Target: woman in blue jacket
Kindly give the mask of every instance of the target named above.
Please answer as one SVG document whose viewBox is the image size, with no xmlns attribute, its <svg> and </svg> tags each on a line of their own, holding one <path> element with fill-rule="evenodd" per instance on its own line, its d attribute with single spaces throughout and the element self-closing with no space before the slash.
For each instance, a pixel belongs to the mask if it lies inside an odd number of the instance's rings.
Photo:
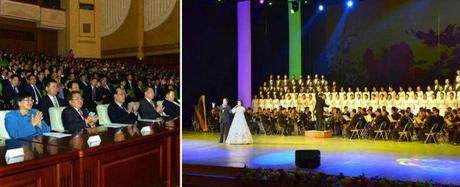
<svg viewBox="0 0 460 187">
<path fill-rule="evenodd" d="M 27 93 L 21 93 L 16 97 L 15 102 L 18 109 L 7 113 L 5 117 L 5 123 L 6 129 L 9 135 L 13 139 L 21 138 L 25 137 L 41 135 L 43 133 L 50 132 L 50 128 L 43 119 L 43 113 L 37 110 L 32 108 L 34 102 L 31 95 Z"/>
</svg>

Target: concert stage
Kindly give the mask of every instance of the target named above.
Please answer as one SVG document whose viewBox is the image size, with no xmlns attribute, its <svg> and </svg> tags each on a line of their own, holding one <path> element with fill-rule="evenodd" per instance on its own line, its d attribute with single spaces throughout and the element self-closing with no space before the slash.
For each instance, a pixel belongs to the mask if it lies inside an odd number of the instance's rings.
<svg viewBox="0 0 460 187">
<path fill-rule="evenodd" d="M 291 169 L 295 168 L 295 162 L 294 153 L 296 149 L 305 149 L 316 148 L 321 150 L 321 166 L 313 171 L 319 171 L 329 174 L 338 174 L 342 172 L 348 176 L 357 176 L 364 173 L 367 177 L 376 176 L 399 180 L 420 181 L 426 181 L 431 180 L 438 183 L 460 185 L 460 179 L 457 172 L 460 171 L 460 147 L 447 144 L 423 144 L 419 142 L 405 142 L 362 140 L 352 140 L 341 138 L 318 139 L 301 136 L 293 136 L 257 135 L 253 136 L 255 144 L 249 145 L 227 145 L 217 143 L 219 134 L 213 133 L 201 133 L 183 132 L 183 142 L 182 161 L 183 165 L 191 164 L 236 167 L 242 167 L 246 165 L 251 168 L 261 167 L 266 168 L 275 168 Z"/>
</svg>

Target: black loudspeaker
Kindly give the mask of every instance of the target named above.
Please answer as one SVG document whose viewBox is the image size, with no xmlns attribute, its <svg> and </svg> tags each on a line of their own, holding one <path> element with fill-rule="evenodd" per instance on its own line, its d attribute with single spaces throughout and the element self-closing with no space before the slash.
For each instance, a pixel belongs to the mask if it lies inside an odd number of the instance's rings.
<svg viewBox="0 0 460 187">
<path fill-rule="evenodd" d="M 295 162 L 297 167 L 304 168 L 312 169 L 316 168 L 320 166 L 320 151 L 318 150 L 296 150 L 295 155 Z"/>
</svg>

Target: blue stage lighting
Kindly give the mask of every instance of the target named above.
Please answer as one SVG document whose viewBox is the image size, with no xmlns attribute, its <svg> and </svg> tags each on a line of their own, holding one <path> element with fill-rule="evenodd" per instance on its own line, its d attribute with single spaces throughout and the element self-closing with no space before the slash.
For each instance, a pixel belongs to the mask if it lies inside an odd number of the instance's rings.
<svg viewBox="0 0 460 187">
<path fill-rule="evenodd" d="M 352 5 L 354 4 L 352 0 L 348 0 L 347 2 L 347 6 L 350 7 L 354 6 Z"/>
<path fill-rule="evenodd" d="M 319 11 L 323 11 L 324 10 L 324 6 L 323 5 L 319 5 L 318 8 Z"/>
</svg>

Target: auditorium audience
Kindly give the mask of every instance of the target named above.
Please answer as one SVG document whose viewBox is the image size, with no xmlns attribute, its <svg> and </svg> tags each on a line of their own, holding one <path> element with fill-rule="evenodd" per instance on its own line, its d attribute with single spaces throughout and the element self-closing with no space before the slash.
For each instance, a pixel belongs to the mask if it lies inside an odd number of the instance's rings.
<svg viewBox="0 0 460 187">
<path fill-rule="evenodd" d="M 5 117 L 5 126 L 8 133 L 10 137 L 14 139 L 32 136 L 41 135 L 39 134 L 50 132 L 50 128 L 47 123 L 43 119 L 43 113 L 37 110 L 32 108 L 33 104 L 33 100 L 31 95 L 27 93 L 20 93 L 15 97 L 15 102 L 17 109 L 7 113 Z"/>
<path fill-rule="evenodd" d="M 173 89 L 173 93 L 177 93 L 180 86 L 179 79 L 179 74 L 177 70 L 165 67 L 140 63 L 136 60 L 122 59 L 77 59 L 71 50 L 68 57 L 50 56 L 33 52 L 22 52 L 0 49 L 0 58 L 2 62 L 0 69 L 1 76 L 0 87 L 0 110 L 10 110 L 14 108 L 12 101 L 18 94 L 29 93 L 32 98 L 32 108 L 41 110 L 45 123 L 50 125 L 49 107 L 65 107 L 69 102 L 71 106 L 65 109 L 62 115 L 65 129 L 73 133 L 81 129 L 95 125 L 98 117 L 88 117 L 89 112 L 96 112 L 96 106 L 100 104 L 108 104 L 114 102 L 117 88 L 124 88 L 128 96 L 124 104 L 144 100 L 144 87 L 151 87 L 155 92 L 151 100 L 155 105 L 157 101 L 162 101 L 168 98 L 173 98 L 165 102 L 170 116 L 179 116 L 179 110 L 176 106 L 175 95 L 167 93 L 169 89 Z M 164 112 L 162 108 L 155 106 L 153 112 L 146 109 L 148 117 L 157 118 Z M 78 114 L 77 109 L 81 109 L 83 118 Z M 66 102 L 67 97 L 72 99 Z M 80 98 L 75 94 L 79 92 Z M 131 106 L 138 106 L 138 103 Z"/>
</svg>

